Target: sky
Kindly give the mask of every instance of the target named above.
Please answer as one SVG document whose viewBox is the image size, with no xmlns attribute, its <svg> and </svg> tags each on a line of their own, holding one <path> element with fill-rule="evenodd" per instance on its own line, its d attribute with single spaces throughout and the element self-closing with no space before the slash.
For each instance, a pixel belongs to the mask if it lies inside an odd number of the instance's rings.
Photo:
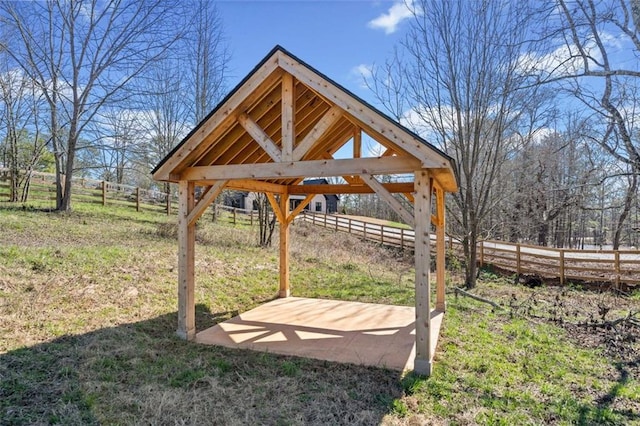
<svg viewBox="0 0 640 426">
<path fill-rule="evenodd" d="M 299 0 L 262 1 L 228 0 L 218 2 L 217 6 L 222 20 L 229 49 L 231 53 L 229 89 L 233 87 L 261 61 L 275 45 L 279 45 L 327 76 L 370 103 L 377 105 L 371 93 L 362 83 L 360 66 L 369 66 L 374 63 L 383 63 L 391 54 L 394 46 L 401 38 L 408 25 L 407 9 L 392 1 L 339 0 L 329 1 Z"/>
</svg>

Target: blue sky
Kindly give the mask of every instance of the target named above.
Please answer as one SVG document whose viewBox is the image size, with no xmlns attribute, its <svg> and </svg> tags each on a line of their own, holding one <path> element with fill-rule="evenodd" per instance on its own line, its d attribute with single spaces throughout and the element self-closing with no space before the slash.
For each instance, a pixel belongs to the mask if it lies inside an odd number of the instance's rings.
<svg viewBox="0 0 640 426">
<path fill-rule="evenodd" d="M 277 43 L 340 84 L 375 105 L 370 92 L 363 85 L 358 66 L 384 62 L 408 25 L 400 9 L 391 1 L 368 1 L 360 0 L 326 1 L 301 0 L 291 1 L 258 1 L 228 0 L 217 3 L 224 27 L 227 40 L 232 56 L 230 66 L 232 76 L 229 80 L 229 88 L 234 87 Z"/>
</svg>

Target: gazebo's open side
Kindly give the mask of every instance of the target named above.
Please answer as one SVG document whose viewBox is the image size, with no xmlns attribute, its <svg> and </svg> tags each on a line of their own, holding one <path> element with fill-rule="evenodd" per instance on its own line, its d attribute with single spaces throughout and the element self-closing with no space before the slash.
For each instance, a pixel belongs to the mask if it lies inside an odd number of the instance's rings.
<svg viewBox="0 0 640 426">
<path fill-rule="evenodd" d="M 445 193 L 458 190 L 453 160 L 445 154 L 278 46 L 154 169 L 153 174 L 155 180 L 178 183 L 179 189 L 179 279 L 178 334 L 188 340 L 195 340 L 194 261 L 195 223 L 224 188 L 262 192 L 266 194 L 278 219 L 280 242 L 280 274 L 279 297 L 284 298 L 291 296 L 289 281 L 289 227 L 295 217 L 317 193 L 375 193 L 392 207 L 404 221 L 415 229 L 415 372 L 429 375 L 431 370 L 432 339 L 430 335 L 430 229 L 433 222 L 436 230 L 436 311 L 445 312 L 445 211 L 444 207 Z M 312 188 L 299 185 L 305 177 L 342 177 L 346 183 L 341 185 L 317 185 Z M 380 157 L 363 156 L 362 135 L 370 137 L 386 149 Z M 377 175 L 412 175 L 414 182 L 382 183 Z M 290 211 L 289 195 L 307 193 L 305 200 Z M 333 158 L 337 151 L 347 144 L 351 145 L 351 158 Z M 413 206 L 413 210 L 395 197 L 394 193 L 402 193 Z M 195 185 L 205 187 L 197 201 L 195 195 Z"/>
</svg>

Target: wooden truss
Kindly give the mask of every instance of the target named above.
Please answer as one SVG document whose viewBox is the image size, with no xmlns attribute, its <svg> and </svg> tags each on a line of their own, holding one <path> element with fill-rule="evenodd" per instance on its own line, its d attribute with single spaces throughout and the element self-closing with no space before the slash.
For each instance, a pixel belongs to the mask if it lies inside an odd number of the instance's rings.
<svg viewBox="0 0 640 426">
<path fill-rule="evenodd" d="M 278 220 L 280 237 L 280 274 L 279 297 L 288 297 L 291 293 L 289 282 L 289 228 L 293 220 L 317 194 L 375 193 L 415 230 L 416 353 L 415 370 L 423 374 L 431 373 L 430 306 L 430 237 L 432 224 L 436 231 L 436 310 L 445 311 L 445 193 L 458 190 L 452 159 L 281 48 L 277 46 L 203 122 L 198 125 L 153 171 L 155 180 L 179 183 L 179 279 L 178 334 L 188 340 L 195 339 L 194 262 L 195 223 L 224 188 L 265 193 Z M 363 156 L 363 134 L 385 147 L 383 155 L 376 157 Z M 345 183 L 334 185 L 300 185 L 304 177 L 342 177 Z M 384 184 L 379 177 L 387 175 L 410 175 L 414 181 Z M 302 194 L 307 196 L 293 211 L 289 211 L 289 196 Z M 348 143 L 352 144 L 351 158 L 335 158 L 337 151 Z M 195 195 L 195 185 L 205 187 L 197 201 Z M 394 194 L 404 194 L 405 202 L 401 202 Z"/>
</svg>

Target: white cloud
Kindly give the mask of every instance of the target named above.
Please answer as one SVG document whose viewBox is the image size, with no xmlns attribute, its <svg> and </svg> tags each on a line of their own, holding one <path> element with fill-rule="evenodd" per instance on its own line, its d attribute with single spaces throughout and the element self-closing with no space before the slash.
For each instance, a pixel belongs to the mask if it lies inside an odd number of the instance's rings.
<svg viewBox="0 0 640 426">
<path fill-rule="evenodd" d="M 366 64 L 361 64 L 356 66 L 351 69 L 350 73 L 353 78 L 358 81 L 360 88 L 368 88 L 366 81 L 371 79 L 373 70 L 373 66 Z"/>
<path fill-rule="evenodd" d="M 386 34 L 391 34 L 395 32 L 399 24 L 405 20 L 411 18 L 416 13 L 418 13 L 418 9 L 414 4 L 413 0 L 406 1 L 401 0 L 395 2 L 389 9 L 387 12 L 368 22 L 368 27 L 375 29 L 380 29 L 384 30 Z"/>
<path fill-rule="evenodd" d="M 531 52 L 522 55 L 519 59 L 519 67 L 523 73 L 538 72 L 543 72 L 548 77 L 553 78 L 574 75 L 584 72 L 584 62 L 579 50 L 575 44 L 562 44 L 553 51 L 544 54 Z M 589 68 L 595 70 L 600 69 L 599 63 L 602 61 L 602 54 L 599 49 L 594 40 L 589 40 L 582 45 L 585 52 L 589 58 Z M 624 40 L 620 37 L 616 37 L 604 31 L 600 31 L 599 36 L 606 49 L 611 52 L 624 51 Z M 608 60 L 612 60 L 611 54 Z"/>
</svg>

